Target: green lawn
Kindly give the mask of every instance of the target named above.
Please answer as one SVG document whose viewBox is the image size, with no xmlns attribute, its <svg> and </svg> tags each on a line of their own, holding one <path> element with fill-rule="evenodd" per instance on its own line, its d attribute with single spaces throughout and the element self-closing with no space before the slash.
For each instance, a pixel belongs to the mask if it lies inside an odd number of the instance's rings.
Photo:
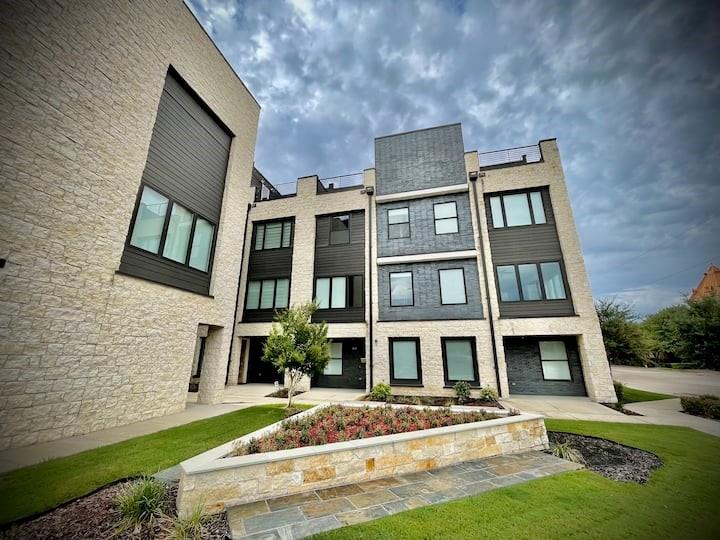
<svg viewBox="0 0 720 540">
<path fill-rule="evenodd" d="M 627 403 L 643 402 L 676 398 L 678 396 L 657 393 L 636 389 L 625 386 L 623 392 L 624 398 L 624 402 Z"/>
<path fill-rule="evenodd" d="M 195 422 L 62 458 L 55 459 L 0 475 L 0 525 L 35 514 L 86 494 L 104 485 L 123 478 L 147 473 L 151 474 L 174 465 L 190 457 L 284 418 L 282 405 L 268 405 L 254 407 Z"/>
<path fill-rule="evenodd" d="M 363 524 L 336 530 L 317 536 L 322 539 L 437 538 L 616 538 L 720 538 L 720 520 L 717 515 L 720 498 L 720 439 L 688 428 L 562 420 L 547 420 L 548 429 L 599 436 L 652 451 L 661 457 L 664 465 L 654 473 L 649 483 L 644 485 L 615 482 L 588 471 L 571 472 L 494 491 L 482 495 L 402 513 Z"/>
</svg>

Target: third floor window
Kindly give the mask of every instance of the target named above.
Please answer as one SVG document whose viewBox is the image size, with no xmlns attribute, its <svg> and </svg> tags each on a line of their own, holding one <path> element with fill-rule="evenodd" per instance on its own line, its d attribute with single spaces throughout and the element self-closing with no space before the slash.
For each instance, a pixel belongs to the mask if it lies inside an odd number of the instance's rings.
<svg viewBox="0 0 720 540">
<path fill-rule="evenodd" d="M 391 239 L 406 238 L 410 236 L 409 215 L 409 207 L 404 208 L 390 209 L 388 211 L 388 238 Z"/>
<path fill-rule="evenodd" d="M 525 264 L 497 266 L 497 276 L 501 302 L 519 301 L 556 300 L 566 299 L 566 293 L 561 268 L 559 262 L 545 262 L 537 264 L 535 263 Z"/>
<path fill-rule="evenodd" d="M 457 207 L 456 202 L 451 202 L 434 204 L 434 213 L 435 235 L 457 233 L 458 229 Z"/>
<path fill-rule="evenodd" d="M 539 224 L 546 224 L 546 218 L 543 203 L 541 191 L 533 191 L 531 192 L 510 194 L 494 196 L 490 197 L 490 204 L 492 217 L 493 227 L 498 228 L 528 225 Z"/>
<path fill-rule="evenodd" d="M 255 224 L 255 229 L 254 248 L 256 251 L 291 247 L 292 239 L 292 232 L 293 224 L 292 220 L 279 221 Z"/>
<path fill-rule="evenodd" d="M 363 306 L 364 289 L 363 288 L 363 276 L 359 275 L 349 276 L 321 277 L 316 278 L 315 285 L 315 299 L 319 309 L 339 309 L 359 307 Z"/>
</svg>

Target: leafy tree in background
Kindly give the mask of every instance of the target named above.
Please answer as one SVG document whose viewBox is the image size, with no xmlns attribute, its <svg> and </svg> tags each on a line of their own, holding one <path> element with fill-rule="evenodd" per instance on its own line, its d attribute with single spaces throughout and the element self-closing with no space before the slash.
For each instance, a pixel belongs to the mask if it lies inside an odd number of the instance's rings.
<svg viewBox="0 0 720 540">
<path fill-rule="evenodd" d="M 330 359 L 329 343 L 327 337 L 328 328 L 326 323 L 312 323 L 311 318 L 317 307 L 315 303 L 309 303 L 278 312 L 275 318 L 272 329 L 264 346 L 263 355 L 263 360 L 272 362 L 280 374 L 285 373 L 287 378 L 288 400 L 287 408 L 291 407 L 294 394 L 298 384 L 304 375 L 311 376 L 321 373 L 325 368 Z"/>
<path fill-rule="evenodd" d="M 701 366 L 713 369 L 720 369 L 720 298 L 714 297 L 708 297 L 698 300 L 687 300 L 686 316 L 681 319 L 678 324 L 680 339 L 678 349 L 679 355 L 685 362 L 698 362 Z"/>
<path fill-rule="evenodd" d="M 595 306 L 599 319 L 606 351 L 611 363 L 623 365 L 645 365 L 650 349 L 650 343 L 643 329 L 637 321 L 638 317 L 629 304 L 613 299 L 604 299 L 596 302 Z"/>
<path fill-rule="evenodd" d="M 665 308 L 647 317 L 642 324 L 650 340 L 651 351 L 655 359 L 661 362 L 675 362 L 681 360 L 684 340 L 682 328 L 687 321 L 689 312 L 687 304 L 681 304 Z"/>
</svg>

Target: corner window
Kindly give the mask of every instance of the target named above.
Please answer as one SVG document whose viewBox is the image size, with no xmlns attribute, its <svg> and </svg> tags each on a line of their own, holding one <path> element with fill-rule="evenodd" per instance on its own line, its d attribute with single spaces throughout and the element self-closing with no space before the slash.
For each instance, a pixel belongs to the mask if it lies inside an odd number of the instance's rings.
<svg viewBox="0 0 720 540">
<path fill-rule="evenodd" d="M 215 225 L 149 187 L 143 185 L 138 207 L 132 225 L 129 244 L 135 247 L 188 267 L 204 272 L 208 271 L 210 264 Z M 168 207 L 170 212 L 168 217 Z"/>
<path fill-rule="evenodd" d="M 388 217 L 388 238 L 393 239 L 406 238 L 410 236 L 409 215 L 409 208 L 405 207 L 406 208 L 389 209 L 387 213 Z"/>
<path fill-rule="evenodd" d="M 518 289 L 516 275 L 514 266 L 497 266 L 497 274 L 501 301 L 507 302 L 510 301 L 519 301 L 520 297 Z"/>
<path fill-rule="evenodd" d="M 541 272 L 543 277 L 543 283 L 547 299 L 565 299 L 566 295 L 560 266 L 558 262 L 540 263 Z"/>
<path fill-rule="evenodd" d="M 315 283 L 315 300 L 318 304 L 318 309 L 338 309 L 362 307 L 364 297 L 363 280 L 363 276 L 346 276 L 326 277 L 316 278 Z"/>
<path fill-rule="evenodd" d="M 330 237 L 329 242 L 331 245 L 346 244 L 350 242 L 350 215 L 340 215 L 330 217 Z"/>
<path fill-rule="evenodd" d="M 455 201 L 452 202 L 434 204 L 435 233 L 436 235 L 445 234 L 458 233 L 457 209 Z"/>
<path fill-rule="evenodd" d="M 414 302 L 413 291 L 412 272 L 396 272 L 389 274 L 390 282 L 390 305 L 394 307 L 397 306 L 412 306 Z"/>
<path fill-rule="evenodd" d="M 273 222 L 255 224 L 254 245 L 254 250 L 258 251 L 290 247 L 293 224 L 292 220 L 285 220 Z"/>
<path fill-rule="evenodd" d="M 464 338 L 441 338 L 444 364 L 445 378 L 445 383 L 449 386 L 459 381 L 466 381 L 475 385 L 479 384 L 478 372 L 475 347 L 475 338 L 470 337 Z"/>
<path fill-rule="evenodd" d="M 391 384 L 404 385 L 418 385 L 422 384 L 422 380 L 420 360 L 420 345 L 419 338 L 390 338 L 390 374 Z"/>
<path fill-rule="evenodd" d="M 546 223 L 546 219 L 543 202 L 542 193 L 538 191 L 523 193 L 493 196 L 489 198 L 493 225 L 494 228 L 520 226 Z"/>
<path fill-rule="evenodd" d="M 248 282 L 246 304 L 245 308 L 248 310 L 267 309 L 283 309 L 288 307 L 289 301 L 289 293 L 290 287 L 288 278 L 279 278 L 275 279 L 253 280 Z"/>
<path fill-rule="evenodd" d="M 519 301 L 558 300 L 566 299 L 566 294 L 560 262 L 537 263 L 501 266 L 496 267 L 500 298 L 502 302 Z"/>
<path fill-rule="evenodd" d="M 544 380 L 557 380 L 568 381 L 572 380 L 567 355 L 565 343 L 561 341 L 540 341 L 539 346 Z"/>
<path fill-rule="evenodd" d="M 464 277 L 464 271 L 461 267 L 460 269 L 453 269 L 439 270 L 441 305 L 461 304 L 467 304 Z"/>
<path fill-rule="evenodd" d="M 323 372 L 324 375 L 342 375 L 342 342 L 330 342 L 330 359 Z"/>
</svg>

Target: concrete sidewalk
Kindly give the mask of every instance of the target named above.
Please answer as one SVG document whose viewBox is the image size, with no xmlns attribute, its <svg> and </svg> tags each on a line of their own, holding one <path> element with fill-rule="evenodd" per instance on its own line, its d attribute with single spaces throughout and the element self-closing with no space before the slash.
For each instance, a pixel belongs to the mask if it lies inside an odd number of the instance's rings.
<svg viewBox="0 0 720 540">
<path fill-rule="evenodd" d="M 720 395 L 720 372 L 706 369 L 700 369 L 684 370 L 664 368 L 649 368 L 626 366 L 611 366 L 613 378 L 632 388 L 659 393 L 669 394 L 679 396 L 689 394 L 693 395 L 710 394 Z"/>
<path fill-rule="evenodd" d="M 682 408 L 680 403 L 680 399 L 670 399 L 647 402 L 627 404 L 624 408 L 643 415 L 643 419 L 648 423 L 681 426 L 693 428 L 699 431 L 720 437 L 720 421 L 695 416 L 681 412 Z"/>
<path fill-rule="evenodd" d="M 499 400 L 505 408 L 515 408 L 523 412 L 540 414 L 548 418 L 559 419 L 582 420 L 629 423 L 648 423 L 641 417 L 629 416 L 593 401 L 586 397 L 566 396 L 521 395 Z"/>
</svg>

